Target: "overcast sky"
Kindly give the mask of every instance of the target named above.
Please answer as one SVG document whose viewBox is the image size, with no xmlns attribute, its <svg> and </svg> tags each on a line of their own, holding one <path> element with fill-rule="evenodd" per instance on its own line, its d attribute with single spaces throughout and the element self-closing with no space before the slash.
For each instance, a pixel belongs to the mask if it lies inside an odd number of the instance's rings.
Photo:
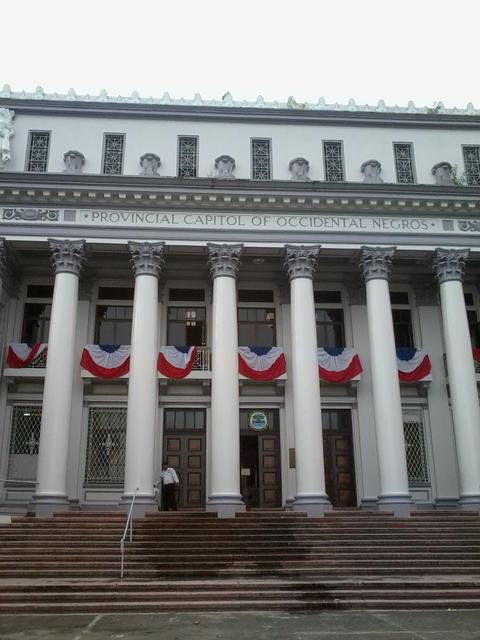
<svg viewBox="0 0 480 640">
<path fill-rule="evenodd" d="M 406 105 L 411 98 L 418 106 L 431 106 L 440 99 L 448 106 L 464 107 L 470 100 L 480 109 L 480 0 L 246 0 L 17 0 L 3 9 L 0 66 L 0 84 L 9 83 L 13 90 L 34 90 L 39 84 L 48 92 L 66 92 L 71 86 L 79 93 L 97 93 L 104 87 L 110 95 L 130 95 L 134 89 L 142 95 L 160 97 L 167 90 L 173 98 L 192 98 L 196 92 L 207 98 L 220 98 L 228 90 L 236 100 L 254 100 L 260 93 L 267 100 L 286 101 L 291 94 L 299 102 L 316 100 L 323 95 L 329 103 L 346 103 L 351 96 L 358 102 L 376 104 L 381 97 L 389 104 Z"/>
</svg>

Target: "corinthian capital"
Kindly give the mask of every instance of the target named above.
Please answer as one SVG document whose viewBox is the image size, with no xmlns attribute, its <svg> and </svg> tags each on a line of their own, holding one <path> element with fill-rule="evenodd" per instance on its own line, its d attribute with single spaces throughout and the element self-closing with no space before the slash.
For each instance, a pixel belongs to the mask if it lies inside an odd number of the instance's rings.
<svg viewBox="0 0 480 640">
<path fill-rule="evenodd" d="M 131 263 L 133 272 L 135 277 L 142 275 L 151 275 L 158 278 L 164 265 L 164 242 L 156 242 L 152 243 L 146 242 L 138 242 L 130 241 L 128 244 L 131 255 Z"/>
<path fill-rule="evenodd" d="M 384 279 L 388 281 L 392 265 L 392 261 L 396 248 L 394 247 L 371 247 L 363 246 L 361 249 L 361 255 L 359 265 L 361 269 L 363 279 L 365 283 L 373 279 Z"/>
<path fill-rule="evenodd" d="M 463 281 L 465 267 L 465 263 L 469 254 L 469 249 L 463 249 L 461 250 L 437 248 L 434 255 L 433 262 L 433 272 L 439 284 L 452 280 Z"/>
<path fill-rule="evenodd" d="M 298 246 L 292 245 L 285 245 L 285 257 L 284 266 L 290 280 L 301 277 L 312 279 L 315 269 L 320 249 L 320 245 L 306 246 L 302 245 Z"/>
<path fill-rule="evenodd" d="M 223 276 L 237 278 L 240 264 L 240 259 L 243 248 L 243 244 L 221 244 L 207 243 L 209 255 L 209 265 L 212 278 Z"/>
<path fill-rule="evenodd" d="M 48 239 L 49 246 L 52 253 L 52 264 L 55 274 L 62 273 L 70 273 L 79 276 L 86 260 L 85 253 L 85 240 L 66 240 Z"/>
</svg>

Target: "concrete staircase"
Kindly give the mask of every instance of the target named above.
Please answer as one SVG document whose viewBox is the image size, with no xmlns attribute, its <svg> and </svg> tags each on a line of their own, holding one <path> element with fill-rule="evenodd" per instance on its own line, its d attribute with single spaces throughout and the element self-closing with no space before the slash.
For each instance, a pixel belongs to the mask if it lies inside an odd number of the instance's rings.
<svg viewBox="0 0 480 640">
<path fill-rule="evenodd" d="M 248 512 L 230 520 L 218 520 L 214 515 L 201 512 L 155 513 L 134 521 L 134 542 L 127 545 L 124 581 L 119 580 L 119 543 L 126 517 L 123 513 L 80 512 L 60 513 L 51 518 L 15 517 L 10 525 L 0 525 L 0 612 L 82 612 L 256 610 L 294 610 L 328 608 L 480 608 L 480 517 L 474 512 L 417 511 L 410 518 L 400 519 L 384 513 L 347 510 L 328 513 L 324 519 L 310 519 L 293 512 Z"/>
</svg>

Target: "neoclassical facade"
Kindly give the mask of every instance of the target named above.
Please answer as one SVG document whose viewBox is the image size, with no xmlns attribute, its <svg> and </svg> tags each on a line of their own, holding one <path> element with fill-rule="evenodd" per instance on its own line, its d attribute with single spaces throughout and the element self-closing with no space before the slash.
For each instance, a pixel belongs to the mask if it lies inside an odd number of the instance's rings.
<svg viewBox="0 0 480 640">
<path fill-rule="evenodd" d="M 1 345 L 3 366 L 0 387 L 0 509 L 45 512 L 64 509 L 124 509 L 134 497 L 139 512 L 156 508 L 154 487 L 163 459 L 176 468 L 180 478 L 178 501 L 181 509 L 206 509 L 226 518 L 248 508 L 289 508 L 317 515 L 337 506 L 392 510 L 401 516 L 416 508 L 480 508 L 480 332 L 480 114 L 473 109 L 433 112 L 409 106 L 404 108 L 309 105 L 219 102 L 125 99 L 16 94 L 6 87 L 0 94 L 1 157 L 0 188 Z"/>
</svg>

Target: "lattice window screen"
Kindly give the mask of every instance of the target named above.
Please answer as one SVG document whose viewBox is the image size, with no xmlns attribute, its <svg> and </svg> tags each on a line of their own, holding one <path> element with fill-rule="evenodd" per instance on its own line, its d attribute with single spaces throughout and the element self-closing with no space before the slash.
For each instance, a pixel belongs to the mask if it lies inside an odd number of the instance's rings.
<svg viewBox="0 0 480 640">
<path fill-rule="evenodd" d="M 12 411 L 12 426 L 10 439 L 8 473 L 7 474 L 8 478 L 12 480 L 35 480 L 36 476 L 36 470 L 40 433 L 42 407 L 39 405 L 14 405 Z"/>
<path fill-rule="evenodd" d="M 480 147 L 476 146 L 474 147 L 464 147 L 463 149 L 465 168 L 465 173 L 468 186 L 480 186 Z"/>
<path fill-rule="evenodd" d="M 270 140 L 266 139 L 254 139 L 252 142 L 252 179 L 259 180 L 269 180 L 271 177 L 271 163 Z"/>
<path fill-rule="evenodd" d="M 397 179 L 398 183 L 411 184 L 415 183 L 415 179 L 412 152 L 412 145 L 407 143 L 403 144 L 394 144 L 394 153 Z"/>
<path fill-rule="evenodd" d="M 343 162 L 342 155 L 342 142 L 323 142 L 324 155 L 325 175 L 325 181 L 330 182 L 340 182 L 344 180 Z"/>
<path fill-rule="evenodd" d="M 428 483 L 429 479 L 426 450 L 425 441 L 424 428 L 423 423 L 419 415 L 404 415 L 403 420 L 407 464 L 408 478 L 410 484 Z"/>
<path fill-rule="evenodd" d="M 122 485 L 124 481 L 126 426 L 127 411 L 125 407 L 90 407 L 89 416 L 85 484 Z"/>
<path fill-rule="evenodd" d="M 103 165 L 103 173 L 107 175 L 118 175 L 122 174 L 124 145 L 124 134 L 106 134 L 105 139 Z"/>
<path fill-rule="evenodd" d="M 197 138 L 193 137 L 179 137 L 179 144 L 178 171 L 178 177 L 185 178 L 191 178 L 196 177 L 197 169 Z"/>
<path fill-rule="evenodd" d="M 50 132 L 31 132 L 30 136 L 28 154 L 27 167 L 27 171 L 32 172 L 47 172 L 48 157 L 50 138 Z"/>
</svg>

